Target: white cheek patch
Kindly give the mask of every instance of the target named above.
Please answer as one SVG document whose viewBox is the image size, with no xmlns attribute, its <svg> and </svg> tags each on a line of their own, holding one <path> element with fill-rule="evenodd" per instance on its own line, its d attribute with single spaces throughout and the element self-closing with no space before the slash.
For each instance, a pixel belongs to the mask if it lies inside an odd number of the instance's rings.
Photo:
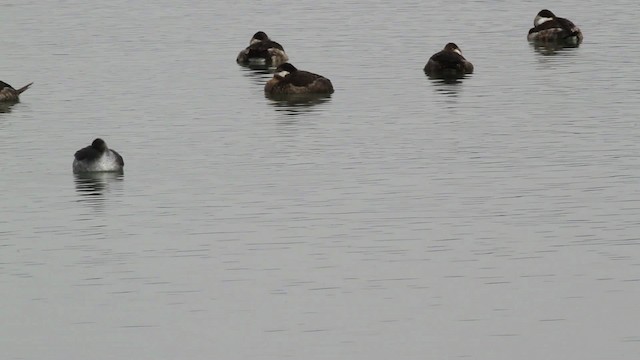
<svg viewBox="0 0 640 360">
<path fill-rule="evenodd" d="M 259 65 L 263 65 L 267 62 L 266 61 L 264 58 L 249 58 L 249 62 L 252 64 Z"/>
<path fill-rule="evenodd" d="M 543 23 L 548 21 L 553 20 L 553 18 L 547 17 L 539 17 L 536 19 L 535 26 L 539 26 Z"/>
<path fill-rule="evenodd" d="M 256 43 L 261 42 L 261 40 L 253 38 L 252 38 L 250 42 L 250 45 L 252 45 Z"/>
<path fill-rule="evenodd" d="M 282 71 L 276 74 L 281 77 L 282 78 L 283 78 L 290 74 L 288 71 Z"/>
<path fill-rule="evenodd" d="M 460 49 L 454 49 L 453 51 L 458 54 L 461 55 L 462 55 L 462 53 Z"/>
</svg>

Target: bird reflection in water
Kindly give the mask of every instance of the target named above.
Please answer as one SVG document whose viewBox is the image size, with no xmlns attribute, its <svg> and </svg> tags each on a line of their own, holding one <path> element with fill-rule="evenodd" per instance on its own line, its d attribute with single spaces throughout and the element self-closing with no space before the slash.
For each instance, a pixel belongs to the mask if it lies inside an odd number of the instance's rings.
<svg viewBox="0 0 640 360">
<path fill-rule="evenodd" d="M 106 199 L 106 194 L 112 191 L 113 186 L 122 182 L 124 176 L 123 172 L 86 172 L 84 173 L 78 173 L 74 174 L 75 185 L 77 193 L 82 196 L 80 200 L 86 202 L 92 206 L 101 207 Z"/>
<path fill-rule="evenodd" d="M 11 109 L 13 105 L 16 105 L 13 103 L 6 103 L 0 102 L 0 113 L 9 113 L 12 111 Z"/>
<path fill-rule="evenodd" d="M 294 94 L 280 95 L 265 94 L 265 96 L 269 101 L 270 105 L 274 106 L 277 111 L 281 111 L 288 115 L 293 115 L 293 116 L 318 110 L 313 108 L 327 102 L 331 99 L 331 94 Z"/>
<path fill-rule="evenodd" d="M 457 97 L 462 89 L 463 78 L 437 78 L 429 77 L 430 80 L 435 87 L 436 92 L 445 95 L 449 97 Z"/>
<path fill-rule="evenodd" d="M 247 67 L 242 67 L 244 76 L 250 78 L 251 81 L 261 88 L 262 88 L 267 81 L 272 78 L 273 74 L 274 68 L 265 67 L 261 67 L 255 66 L 257 67 L 245 66 Z"/>
<path fill-rule="evenodd" d="M 578 45 L 571 46 L 562 44 L 554 43 L 548 43 L 530 42 L 529 44 L 533 47 L 534 51 L 542 55 L 548 56 L 549 55 L 554 55 L 561 52 L 566 51 L 573 51 L 571 50 L 576 49 L 580 46 Z"/>
</svg>

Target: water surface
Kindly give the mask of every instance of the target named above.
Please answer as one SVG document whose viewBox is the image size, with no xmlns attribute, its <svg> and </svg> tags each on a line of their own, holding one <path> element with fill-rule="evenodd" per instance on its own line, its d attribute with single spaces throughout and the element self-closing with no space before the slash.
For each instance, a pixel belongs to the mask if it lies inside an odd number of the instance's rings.
<svg viewBox="0 0 640 360">
<path fill-rule="evenodd" d="M 580 25 L 586 39 L 581 47 L 548 53 L 526 43 L 526 35 L 540 4 L 465 0 L 461 3 L 273 2 L 257 6 L 206 2 L 152 4 L 24 1 L 0 5 L 3 26 L 1 79 L 17 87 L 35 81 L 20 103 L 0 111 L 0 290 L 2 294 L 0 341 L 4 359 L 425 359 L 627 359 L 640 353 L 639 270 L 640 203 L 637 128 L 639 32 L 632 1 L 566 3 L 550 9 Z M 330 77 L 336 90 L 332 96 L 301 103 L 268 99 L 261 89 L 271 74 L 236 66 L 235 57 L 259 29 L 283 44 L 294 66 Z M 125 157 L 124 175 L 74 176 L 71 171 L 72 154 L 99 136 Z M 475 73 L 456 83 L 427 79 L 422 70 L 428 58 L 452 40 L 475 66 Z"/>
</svg>

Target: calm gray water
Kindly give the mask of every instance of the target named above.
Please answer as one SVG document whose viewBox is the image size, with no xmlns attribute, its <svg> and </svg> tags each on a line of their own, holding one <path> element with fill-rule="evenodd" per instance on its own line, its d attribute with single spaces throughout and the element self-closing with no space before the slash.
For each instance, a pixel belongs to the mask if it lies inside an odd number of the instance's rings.
<svg viewBox="0 0 640 360">
<path fill-rule="evenodd" d="M 35 81 L 19 103 L 0 115 L 0 350 L 2 359 L 270 359 L 633 359 L 640 353 L 640 144 L 638 140 L 640 31 L 636 1 L 568 1 L 550 9 L 577 22 L 585 34 L 583 46 L 546 55 L 527 44 L 526 34 L 542 4 L 531 2 L 474 1 L 452 2 L 278 1 L 249 5 L 202 1 L 143 4 L 119 0 L 107 2 L 24 0 L 0 4 L 0 79 L 17 87 Z M 331 97 L 309 104 L 289 104 L 266 99 L 261 88 L 270 75 L 236 66 L 235 57 L 258 29 L 284 45 L 294 66 L 330 77 L 337 91 Z M 70 170 L 74 152 L 99 136 L 126 158 L 124 176 L 75 177 Z M 428 58 L 450 41 L 457 42 L 477 72 L 453 85 L 430 80 L 421 71 Z"/>
</svg>

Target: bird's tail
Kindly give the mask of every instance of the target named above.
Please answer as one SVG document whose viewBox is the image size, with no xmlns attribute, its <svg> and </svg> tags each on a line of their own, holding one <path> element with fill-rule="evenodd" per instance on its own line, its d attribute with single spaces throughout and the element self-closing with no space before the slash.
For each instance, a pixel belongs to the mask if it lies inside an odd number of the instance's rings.
<svg viewBox="0 0 640 360">
<path fill-rule="evenodd" d="M 24 86 L 19 89 L 16 90 L 17 94 L 20 94 L 28 89 L 33 83 L 33 82 L 30 83 Z"/>
</svg>

